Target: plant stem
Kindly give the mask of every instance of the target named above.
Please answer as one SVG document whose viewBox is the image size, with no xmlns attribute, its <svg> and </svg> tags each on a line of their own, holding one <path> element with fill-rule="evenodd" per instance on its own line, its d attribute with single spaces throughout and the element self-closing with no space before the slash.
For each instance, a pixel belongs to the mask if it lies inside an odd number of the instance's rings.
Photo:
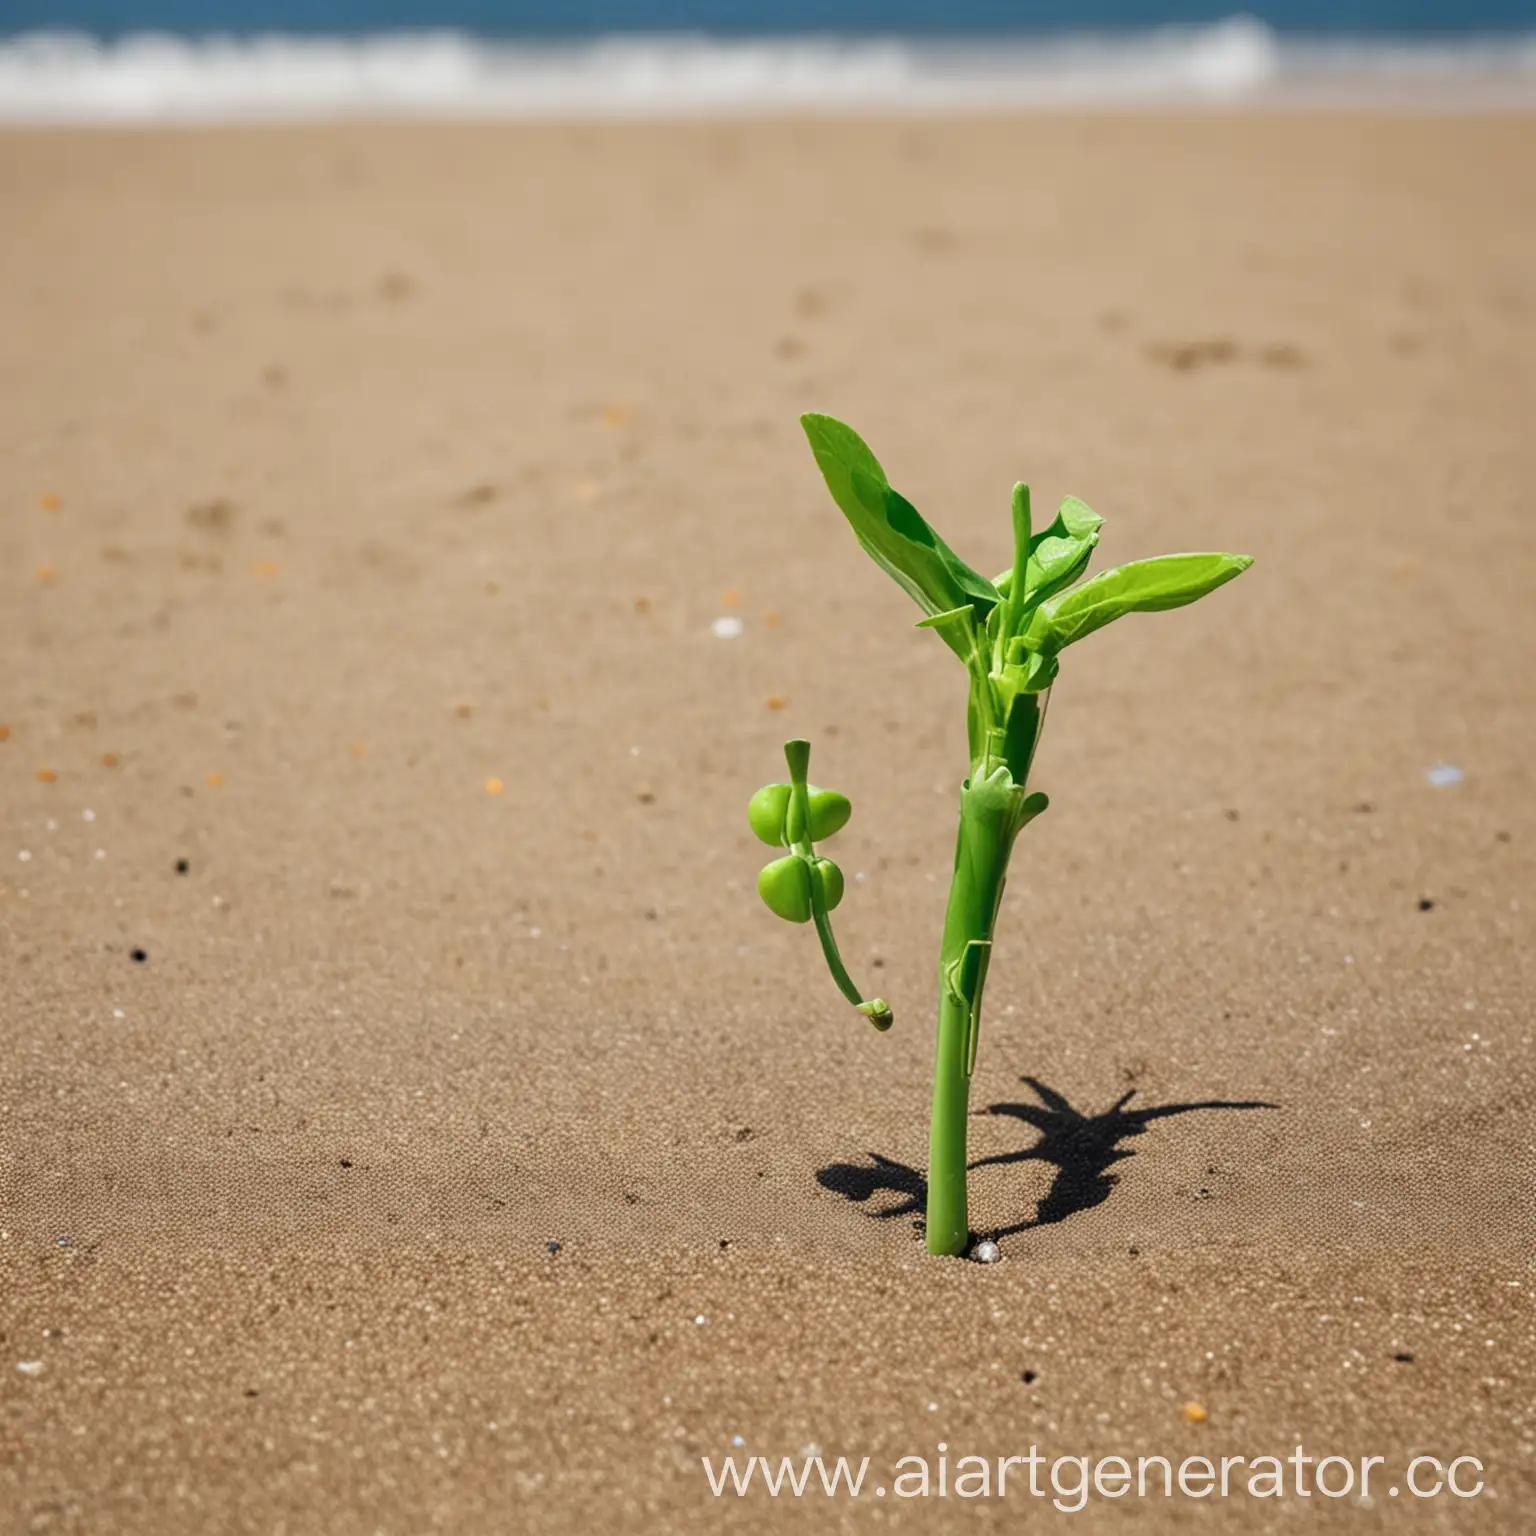
<svg viewBox="0 0 1536 1536">
<path fill-rule="evenodd" d="M 1014 486 L 1011 511 L 1015 552 L 1010 585 L 1006 600 L 1003 620 L 997 629 L 997 643 L 994 651 L 993 670 L 1000 672 L 1006 659 L 1007 642 L 1017 633 L 1026 595 L 1027 565 L 1031 535 L 1031 508 L 1029 487 L 1021 482 Z"/>
<path fill-rule="evenodd" d="M 961 791 L 959 833 L 941 951 L 939 1019 L 930 1136 L 926 1232 L 927 1251 L 939 1255 L 962 1255 L 969 1242 L 967 1191 L 967 1125 L 970 1078 L 974 1066 L 982 1000 L 993 934 L 1023 797 L 1005 768 L 985 780 L 968 781 Z"/>
</svg>

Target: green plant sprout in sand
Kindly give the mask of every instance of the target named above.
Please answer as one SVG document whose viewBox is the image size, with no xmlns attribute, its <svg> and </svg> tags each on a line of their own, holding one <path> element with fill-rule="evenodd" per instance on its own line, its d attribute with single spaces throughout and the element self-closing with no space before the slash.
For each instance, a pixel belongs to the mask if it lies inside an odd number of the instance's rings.
<svg viewBox="0 0 1536 1536">
<path fill-rule="evenodd" d="M 1047 795 L 1026 789 L 1062 650 L 1127 613 L 1176 608 L 1191 603 L 1237 576 L 1252 563 L 1247 555 L 1189 552 L 1134 562 L 1081 582 L 1103 523 L 1083 502 L 1068 496 L 1047 528 L 1033 532 L 1029 487 L 1016 484 L 1012 500 L 1014 554 L 1012 567 L 990 582 L 955 555 L 912 505 L 893 489 L 871 450 L 851 428 L 828 415 L 806 414 L 801 421 L 828 488 L 863 548 L 926 612 L 919 626 L 933 629 L 958 657 L 968 675 L 969 773 L 960 787 L 958 840 L 940 953 L 940 998 L 927 1183 L 926 1244 L 934 1255 L 962 1255 L 969 1242 L 966 1145 L 969 1087 L 976 1060 L 983 993 L 1009 860 L 1017 833 L 1047 808 Z M 752 829 L 763 842 L 788 851 L 765 866 L 758 888 L 770 910 L 792 922 L 814 921 L 827 963 L 840 990 L 880 1031 L 890 1028 L 893 1012 L 881 998 L 864 999 L 840 958 L 829 917 L 843 895 L 843 876 L 815 847 L 846 824 L 852 809 L 844 796 L 808 784 L 810 743 L 796 739 L 785 746 L 791 781 L 759 789 L 748 808 Z"/>
</svg>

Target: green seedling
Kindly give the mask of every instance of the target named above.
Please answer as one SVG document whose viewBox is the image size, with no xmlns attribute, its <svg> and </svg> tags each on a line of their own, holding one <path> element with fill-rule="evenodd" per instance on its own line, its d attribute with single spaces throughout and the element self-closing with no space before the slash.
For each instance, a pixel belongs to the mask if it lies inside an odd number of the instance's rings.
<svg viewBox="0 0 1536 1536">
<path fill-rule="evenodd" d="M 1047 528 L 1033 531 L 1029 486 L 1016 484 L 1012 499 L 1014 553 L 1012 566 L 990 582 L 953 553 L 913 506 L 891 487 L 880 463 L 855 431 L 828 415 L 806 414 L 801 421 L 829 490 L 864 550 L 925 610 L 919 626 L 933 629 L 967 669 L 969 772 L 960 787 L 957 849 L 940 952 L 940 996 L 927 1186 L 926 1244 L 932 1254 L 961 1255 L 969 1243 L 967 1195 L 967 1121 L 969 1088 L 977 1057 L 982 1000 L 1009 860 L 1019 831 L 1047 808 L 1047 796 L 1026 788 L 1062 650 L 1124 615 L 1186 606 L 1236 577 L 1252 563 L 1249 556 L 1223 553 L 1176 554 L 1130 563 L 1083 582 L 1103 521 L 1078 499 L 1068 496 Z M 864 999 L 840 958 L 829 917 L 843 896 L 843 874 L 814 847 L 846 824 L 851 808 L 845 796 L 808 785 L 810 743 L 798 739 L 785 745 L 791 781 L 759 789 L 748 810 L 752 829 L 764 842 L 785 851 L 762 871 L 758 890 L 771 910 L 792 922 L 814 921 L 831 974 L 844 995 L 881 1031 L 891 1027 L 892 1011 L 882 999 Z"/>
</svg>

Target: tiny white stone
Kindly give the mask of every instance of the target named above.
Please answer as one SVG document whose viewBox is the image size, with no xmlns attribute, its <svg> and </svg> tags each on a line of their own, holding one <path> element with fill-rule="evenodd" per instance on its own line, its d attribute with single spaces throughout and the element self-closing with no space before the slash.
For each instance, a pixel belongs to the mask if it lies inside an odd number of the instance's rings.
<svg viewBox="0 0 1536 1536">
<path fill-rule="evenodd" d="M 16 1369 L 23 1374 L 34 1376 L 40 1375 L 44 1368 L 44 1361 L 21 1361 L 17 1363 Z"/>
<path fill-rule="evenodd" d="M 705 1315 L 699 1314 L 695 1316 L 694 1321 L 696 1325 L 704 1325 L 706 1321 Z"/>
<path fill-rule="evenodd" d="M 125 1017 L 125 1011 L 119 1008 L 113 1008 L 113 1014 L 114 1018 L 121 1019 Z"/>
<path fill-rule="evenodd" d="M 87 808 L 82 811 L 82 821 L 91 822 L 96 819 L 96 814 L 93 809 Z"/>
<path fill-rule="evenodd" d="M 717 618 L 712 625 L 712 632 L 717 638 L 726 639 L 739 637 L 743 632 L 743 622 L 739 617 L 732 615 L 727 615 Z"/>
<path fill-rule="evenodd" d="M 972 1252 L 972 1257 L 977 1263 L 990 1264 L 998 1262 L 1001 1257 L 1000 1248 L 996 1242 L 988 1239 L 977 1244 Z"/>
<path fill-rule="evenodd" d="M 744 1446 L 745 1442 L 744 1437 L 739 1434 L 732 1435 L 732 1445 L 738 1447 Z"/>
<path fill-rule="evenodd" d="M 94 858 L 97 860 L 103 860 L 107 857 L 105 849 L 101 848 L 95 849 Z"/>
<path fill-rule="evenodd" d="M 18 851 L 18 860 L 23 863 L 31 861 L 32 855 L 30 851 L 24 849 Z"/>
<path fill-rule="evenodd" d="M 1425 777 L 1431 786 L 1442 787 L 1460 783 L 1464 777 L 1463 770 L 1453 764 L 1440 763 L 1425 770 Z"/>
</svg>

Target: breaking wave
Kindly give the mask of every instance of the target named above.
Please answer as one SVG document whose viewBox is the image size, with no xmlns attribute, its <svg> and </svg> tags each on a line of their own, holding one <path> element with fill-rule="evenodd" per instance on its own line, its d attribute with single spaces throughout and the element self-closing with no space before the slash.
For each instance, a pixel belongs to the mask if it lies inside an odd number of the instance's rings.
<svg viewBox="0 0 1536 1536">
<path fill-rule="evenodd" d="M 785 38 L 735 41 L 683 36 L 638 36 L 549 44 L 481 38 L 458 32 L 392 33 L 351 37 L 138 35 L 107 43 L 80 34 L 37 33 L 0 41 L 0 122 L 15 124 L 126 124 L 324 120 L 343 118 L 592 118 L 796 112 L 943 112 L 1093 105 L 1379 103 L 1470 109 L 1536 105 L 1536 35 L 1446 42 L 1310 41 L 1281 37 L 1260 22 L 1241 16 L 1209 27 L 1160 29 L 1154 32 L 969 41 Z"/>
</svg>

